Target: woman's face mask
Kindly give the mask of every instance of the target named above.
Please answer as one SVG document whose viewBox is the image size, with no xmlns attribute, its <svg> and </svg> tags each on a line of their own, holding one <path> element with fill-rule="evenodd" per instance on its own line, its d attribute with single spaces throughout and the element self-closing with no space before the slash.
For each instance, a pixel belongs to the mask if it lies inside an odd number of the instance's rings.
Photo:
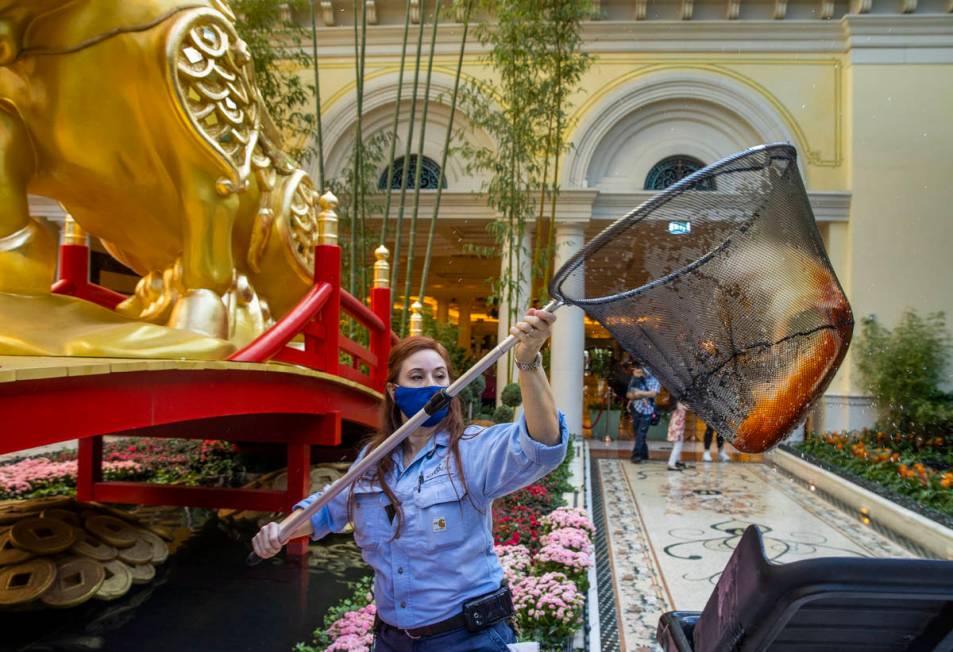
<svg viewBox="0 0 953 652">
<path fill-rule="evenodd" d="M 427 349 L 417 352 L 405 359 L 401 367 L 396 386 L 392 385 L 392 396 L 399 409 L 408 418 L 416 414 L 439 390 L 451 384 L 445 361 L 436 351 Z M 431 416 L 424 422 L 423 426 L 434 426 L 447 416 L 449 409 L 448 405 Z"/>
</svg>

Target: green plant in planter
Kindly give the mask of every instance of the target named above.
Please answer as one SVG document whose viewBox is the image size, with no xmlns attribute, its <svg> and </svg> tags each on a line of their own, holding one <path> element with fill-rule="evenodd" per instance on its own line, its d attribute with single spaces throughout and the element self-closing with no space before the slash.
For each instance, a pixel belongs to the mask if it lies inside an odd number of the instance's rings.
<svg viewBox="0 0 953 652">
<path fill-rule="evenodd" d="M 501 400 L 504 405 L 514 409 L 522 403 L 522 399 L 520 386 L 516 383 L 510 383 L 504 387 L 501 396 Z"/>
<path fill-rule="evenodd" d="M 512 422 L 515 414 L 514 408 L 506 405 L 498 405 L 491 416 L 494 423 L 505 423 Z"/>
<path fill-rule="evenodd" d="M 878 427 L 884 431 L 928 435 L 943 434 L 953 431 L 953 396 L 938 389 L 946 377 L 945 373 L 950 357 L 950 338 L 943 313 L 931 313 L 924 318 L 910 309 L 902 315 L 892 330 L 885 328 L 872 316 L 863 319 L 855 347 L 856 364 L 864 389 L 871 394 L 880 416 Z"/>
</svg>

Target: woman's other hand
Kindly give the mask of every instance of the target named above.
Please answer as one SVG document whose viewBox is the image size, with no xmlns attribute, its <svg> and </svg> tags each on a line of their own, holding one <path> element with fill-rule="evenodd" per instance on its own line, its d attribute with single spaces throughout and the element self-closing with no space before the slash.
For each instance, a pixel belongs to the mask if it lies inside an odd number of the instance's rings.
<svg viewBox="0 0 953 652">
<path fill-rule="evenodd" d="M 523 320 L 514 325 L 509 332 L 519 340 L 514 350 L 515 359 L 522 363 L 532 363 L 542 347 L 551 335 L 552 325 L 556 318 L 556 314 L 539 309 L 530 308 Z"/>
<path fill-rule="evenodd" d="M 262 559 L 266 559 L 274 556 L 280 552 L 283 546 L 279 539 L 280 527 L 277 522 L 270 522 L 263 526 L 253 539 L 252 543 L 255 554 Z"/>
</svg>

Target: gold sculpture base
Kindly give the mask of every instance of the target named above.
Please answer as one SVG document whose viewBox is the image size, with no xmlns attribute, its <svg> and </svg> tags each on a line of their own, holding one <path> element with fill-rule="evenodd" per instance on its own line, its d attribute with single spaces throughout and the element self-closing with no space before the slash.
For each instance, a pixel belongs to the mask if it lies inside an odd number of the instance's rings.
<svg viewBox="0 0 953 652">
<path fill-rule="evenodd" d="M 191 331 L 135 321 L 89 302 L 71 297 L 47 294 L 39 295 L 27 295 L 0 293 L 0 355 L 168 358 L 182 358 L 208 360 L 222 360 L 235 351 L 235 345 L 225 340 L 215 338 Z"/>
</svg>

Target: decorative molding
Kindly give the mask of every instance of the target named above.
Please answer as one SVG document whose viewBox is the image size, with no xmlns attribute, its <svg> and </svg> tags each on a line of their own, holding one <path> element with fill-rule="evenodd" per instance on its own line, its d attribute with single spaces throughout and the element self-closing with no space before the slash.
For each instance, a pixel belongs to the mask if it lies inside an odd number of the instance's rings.
<svg viewBox="0 0 953 652">
<path fill-rule="evenodd" d="M 646 19 L 647 11 L 647 0 L 635 0 L 634 19 L 637 21 L 642 21 Z"/>
<path fill-rule="evenodd" d="M 940 14 L 926 15 L 904 14 L 889 16 L 869 14 L 846 16 L 842 21 L 852 64 L 953 64 L 953 16 Z"/>
<path fill-rule="evenodd" d="M 321 0 L 320 4 L 322 19 L 325 26 L 332 27 L 336 25 L 334 8 L 331 0 Z"/>
<path fill-rule="evenodd" d="M 774 0 L 774 19 L 702 20 L 694 10 L 692 20 L 646 20 L 644 12 L 638 21 L 589 20 L 582 24 L 582 41 L 585 52 L 599 55 L 601 64 L 608 57 L 621 57 L 632 54 L 675 53 L 683 54 L 728 52 L 764 56 L 793 53 L 819 53 L 834 55 L 849 53 L 851 49 L 881 50 L 870 63 L 953 63 L 953 14 L 849 14 L 837 20 L 821 20 L 779 19 L 786 16 L 790 0 Z M 353 68 L 353 30 L 347 26 L 320 29 L 319 50 L 323 68 Z M 384 23 L 368 32 L 367 52 L 369 57 L 400 57 L 403 33 L 402 25 Z M 436 47 L 438 56 L 455 56 L 459 51 L 460 24 L 445 23 L 439 26 Z M 476 58 L 488 50 L 474 38 L 467 46 L 467 57 Z M 636 0 L 636 12 L 645 10 L 647 0 Z M 310 54 L 310 43 L 299 47 Z M 288 42 L 286 47 L 290 53 L 296 47 Z M 798 64 L 799 59 L 788 59 L 787 63 Z M 385 20 L 387 16 L 379 11 L 379 20 Z M 868 63 L 862 58 L 852 63 Z M 325 0 L 322 9 L 331 4 Z M 870 0 L 851 0 L 860 3 Z"/>
<path fill-rule="evenodd" d="M 365 3 L 366 19 L 367 23 L 373 25 L 377 25 L 378 21 L 377 11 L 376 0 L 366 0 Z"/>
<path fill-rule="evenodd" d="M 652 105 L 660 106 L 660 102 L 694 100 L 715 104 L 736 116 L 759 138 L 758 142 L 790 142 L 805 154 L 797 160 L 803 176 L 805 162 L 810 160 L 810 149 L 797 125 L 763 90 L 721 72 L 695 65 L 695 67 L 663 68 L 654 72 L 634 73 L 631 78 L 624 79 L 612 89 L 591 98 L 591 102 L 579 108 L 580 121 L 571 132 L 572 148 L 563 167 L 562 187 L 585 187 L 591 166 L 602 144 L 612 129 L 629 115 Z"/>
<path fill-rule="evenodd" d="M 833 17 L 835 5 L 834 0 L 821 0 L 820 8 L 819 13 L 819 17 L 824 20 L 829 20 Z"/>
<path fill-rule="evenodd" d="M 900 12 L 904 14 L 910 14 L 915 12 L 917 8 L 917 0 L 900 0 Z"/>
<path fill-rule="evenodd" d="M 740 12 L 741 0 L 728 0 L 726 16 L 727 20 L 735 20 L 739 18 Z"/>
<path fill-rule="evenodd" d="M 851 6 L 851 12 L 857 14 L 866 14 L 870 12 L 872 4 L 872 0 L 853 0 Z"/>
<path fill-rule="evenodd" d="M 693 0 L 681 0 L 681 9 L 680 16 L 682 20 L 691 20 L 693 13 Z"/>
</svg>

